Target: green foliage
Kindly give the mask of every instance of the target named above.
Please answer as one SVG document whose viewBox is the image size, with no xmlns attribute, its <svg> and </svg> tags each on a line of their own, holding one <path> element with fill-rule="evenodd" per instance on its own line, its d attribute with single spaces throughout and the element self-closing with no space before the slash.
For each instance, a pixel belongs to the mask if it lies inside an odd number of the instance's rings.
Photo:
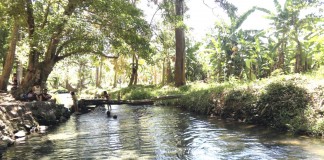
<svg viewBox="0 0 324 160">
<path fill-rule="evenodd" d="M 124 95 L 123 97 L 124 99 L 135 100 L 148 99 L 152 98 L 152 95 L 150 90 L 141 88 L 142 89 L 135 89 L 131 91 L 131 92 Z"/>
<path fill-rule="evenodd" d="M 282 69 L 278 69 L 274 70 L 271 74 L 271 76 L 275 76 L 284 75 Z"/>
<path fill-rule="evenodd" d="M 221 113 L 222 118 L 233 118 L 236 120 L 240 120 L 249 121 L 249 119 L 252 119 L 254 114 L 255 114 L 255 106 L 257 99 L 255 95 L 248 90 L 230 90 L 228 94 L 227 92 L 226 95 L 224 102 L 224 108 L 222 114 Z"/>
<path fill-rule="evenodd" d="M 78 60 L 83 55 L 94 54 L 108 56 L 123 54 L 128 55 L 135 51 L 140 57 L 149 61 L 152 53 L 154 53 L 150 47 L 151 30 L 149 26 L 145 20 L 142 11 L 128 1 L 113 0 L 107 1 L 96 0 L 92 1 L 75 0 L 71 1 L 25 1 L 21 0 L 13 2 L 6 0 L 0 2 L 0 13 L 7 13 L 0 18 L 6 18 L 7 21 L 1 21 L 0 26 L 6 26 L 8 31 L 10 27 L 5 25 L 10 19 L 17 18 L 20 28 L 20 38 L 17 44 L 18 60 L 23 62 L 25 66 L 29 60 L 29 66 L 36 70 L 40 68 L 42 81 L 47 81 L 49 75 L 56 63 L 68 57 Z M 113 48 L 122 52 L 112 53 Z M 32 73 L 28 72 L 25 77 L 31 77 Z M 22 58 L 34 57 L 28 60 L 22 60 Z M 27 87 L 28 83 L 23 83 L 22 87 Z M 46 65 L 46 70 L 40 67 Z M 6 45 L 1 44 L 0 48 Z M 83 87 L 81 82 L 79 87 Z M 28 56 L 32 54 L 36 56 Z M 95 60 L 93 64 L 97 64 Z"/>
<path fill-rule="evenodd" d="M 187 44 L 188 48 L 187 46 L 186 64 L 186 80 L 191 81 L 203 80 L 207 77 L 206 73 L 207 75 L 206 71 L 203 70 L 203 64 L 199 61 L 197 51 L 200 49 L 198 48 L 202 45 L 199 43 L 197 43 L 192 46 L 189 45 L 191 44 Z M 191 42 L 187 40 L 186 43 Z"/>
<path fill-rule="evenodd" d="M 211 114 L 226 119 L 231 119 L 249 123 L 265 125 L 284 130 L 288 130 L 294 133 L 321 135 L 324 133 L 323 122 L 324 110 L 322 106 L 322 101 L 324 93 L 323 90 L 324 82 L 312 76 L 322 74 L 324 68 L 312 74 L 302 75 L 284 75 L 274 76 L 269 79 L 264 79 L 247 83 L 233 78 L 229 81 L 224 83 L 214 83 L 210 84 L 198 82 L 193 83 L 189 83 L 185 86 L 177 88 L 173 86 L 133 86 L 120 89 L 123 99 L 149 99 L 153 97 L 172 95 L 183 95 L 176 99 L 160 100 L 154 103 L 160 105 L 171 105 L 181 107 L 193 112 L 201 114 Z M 112 93 L 113 97 L 117 97 L 119 90 Z"/>
<path fill-rule="evenodd" d="M 312 125 L 310 127 L 311 129 L 313 134 L 318 135 L 324 136 L 324 119 L 323 117 L 321 118 L 315 120 L 317 121 L 313 121 Z"/>
<path fill-rule="evenodd" d="M 320 9 L 317 8 L 321 4 L 317 1 L 287 0 L 284 6 L 275 0 L 276 11 L 272 12 L 263 8 L 254 7 L 239 16 L 235 14 L 228 14 L 231 18 L 230 24 L 220 21 L 215 24 L 215 33 L 208 40 L 205 52 L 212 55 L 210 58 L 212 72 L 208 78 L 212 78 L 219 82 L 227 81 L 230 76 L 234 76 L 239 79 L 248 81 L 262 78 L 269 77 L 272 72 L 277 69 L 281 70 L 283 75 L 295 72 L 305 72 L 319 67 L 323 62 L 323 45 L 318 45 L 323 43 L 323 25 L 320 24 L 323 20 Z M 252 13 L 257 10 L 267 14 L 267 18 L 271 20 L 271 29 L 259 31 L 257 30 L 242 30 L 240 27 L 248 17 Z M 304 10 L 312 10 L 315 12 L 308 12 L 303 16 Z"/>
<path fill-rule="evenodd" d="M 264 124 L 272 126 L 279 128 L 288 129 L 294 130 L 293 125 L 297 123 L 301 123 L 302 125 L 305 120 L 304 112 L 309 104 L 309 98 L 307 93 L 305 89 L 298 87 L 292 83 L 276 82 L 277 83 L 272 83 L 265 88 L 266 92 L 261 95 L 258 103 L 258 107 L 259 121 Z"/>
<path fill-rule="evenodd" d="M 199 90 L 191 92 L 182 97 L 178 102 L 180 105 L 184 107 L 190 111 L 194 111 L 194 112 L 202 114 L 206 114 L 210 112 L 212 108 L 211 108 L 212 106 L 210 102 L 210 98 L 209 93 L 212 91 L 207 89 L 208 90 L 202 89 L 204 90 Z"/>
<path fill-rule="evenodd" d="M 179 87 L 179 90 L 182 92 L 188 92 L 191 88 L 193 86 L 189 85 L 187 85 Z"/>
<path fill-rule="evenodd" d="M 254 7 L 249 10 L 239 17 L 237 16 L 232 17 L 230 25 L 224 25 L 224 22 L 215 24 L 215 30 L 218 32 L 211 38 L 211 42 L 208 44 L 207 48 L 214 51 L 212 52 L 213 56 L 210 60 L 213 65 L 218 81 L 221 82 L 228 79 L 231 75 L 241 79 L 245 76 L 246 80 L 253 80 L 259 77 L 259 70 L 255 70 L 261 68 L 259 63 L 263 60 L 259 56 L 264 49 L 263 45 L 259 39 L 259 37 L 263 35 L 263 32 L 259 31 L 244 31 L 239 28 L 248 17 L 250 15 L 257 10 L 265 11 L 261 8 Z"/>
<path fill-rule="evenodd" d="M 115 98 L 119 95 L 117 94 L 121 94 L 121 98 L 123 99 L 132 100 L 149 99 L 153 97 L 154 97 L 154 95 L 153 90 L 157 88 L 154 86 L 148 86 L 138 85 L 134 85 L 126 88 L 123 88 L 120 90 L 112 92 L 112 98 Z"/>
</svg>

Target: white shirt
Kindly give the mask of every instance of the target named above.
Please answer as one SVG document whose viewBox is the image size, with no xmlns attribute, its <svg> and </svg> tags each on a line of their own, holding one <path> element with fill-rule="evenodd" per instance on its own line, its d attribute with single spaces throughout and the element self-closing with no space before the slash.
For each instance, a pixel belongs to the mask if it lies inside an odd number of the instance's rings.
<svg viewBox="0 0 324 160">
<path fill-rule="evenodd" d="M 35 94 L 37 95 L 41 94 L 41 90 L 40 86 L 34 86 L 33 89 Z"/>
</svg>

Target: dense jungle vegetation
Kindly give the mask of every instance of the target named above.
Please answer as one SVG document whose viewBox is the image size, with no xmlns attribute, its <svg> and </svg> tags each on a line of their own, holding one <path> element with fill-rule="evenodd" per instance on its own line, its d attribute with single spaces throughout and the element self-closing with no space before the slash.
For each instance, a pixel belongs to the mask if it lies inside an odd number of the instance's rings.
<svg viewBox="0 0 324 160">
<path fill-rule="evenodd" d="M 138 7 L 139 0 L 89 0 L 16 0 L 18 1 L 2 0 L 0 4 L 0 74 L 0 90 L 10 90 L 13 74 L 17 74 L 18 88 L 11 92 L 18 100 L 21 93 L 27 92 L 34 84 L 38 83 L 52 91 L 59 90 L 75 91 L 79 95 L 96 94 L 104 90 L 110 91 L 113 97 L 121 96 L 125 99 L 142 99 L 171 94 L 180 94 L 184 96 L 180 99 L 160 102 L 186 107 L 191 110 L 206 114 L 212 114 L 247 122 L 260 123 L 297 132 L 308 132 L 323 135 L 324 130 L 323 85 L 322 81 L 324 57 L 323 1 L 288 0 L 282 1 L 272 0 L 276 9 L 272 11 L 266 8 L 254 7 L 242 14 L 236 13 L 239 7 L 226 0 L 215 0 L 214 2 L 228 17 L 221 17 L 215 23 L 213 30 L 198 42 L 194 35 L 190 35 L 190 28 L 184 23 L 187 16 L 186 11 L 190 10 L 184 0 L 147 1 L 149 5 L 157 6 L 156 12 L 161 13 L 161 20 L 157 23 L 147 22 L 144 17 L 143 10 Z M 267 19 L 271 21 L 269 28 L 261 30 L 244 30 L 240 27 L 250 15 L 261 12 L 266 14 Z M 315 79 L 319 81 L 309 83 Z"/>
</svg>

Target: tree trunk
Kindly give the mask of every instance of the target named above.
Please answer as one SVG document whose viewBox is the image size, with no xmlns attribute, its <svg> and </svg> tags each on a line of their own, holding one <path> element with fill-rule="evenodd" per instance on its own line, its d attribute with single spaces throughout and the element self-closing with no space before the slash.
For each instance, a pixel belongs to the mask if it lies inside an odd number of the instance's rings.
<svg viewBox="0 0 324 160">
<path fill-rule="evenodd" d="M 282 70 L 283 72 L 284 70 L 284 51 L 282 47 L 281 47 L 278 52 L 279 52 L 278 55 L 278 57 L 277 68 Z"/>
<path fill-rule="evenodd" d="M 154 85 L 158 84 L 158 73 L 156 72 L 158 72 L 156 68 L 154 66 L 152 67 L 152 71 L 154 75 L 153 81 L 152 79 L 150 84 L 154 84 Z"/>
<path fill-rule="evenodd" d="M 18 39 L 18 35 L 19 27 L 18 23 L 16 19 L 14 19 L 13 24 L 13 26 L 11 35 L 11 39 L 9 49 L 6 57 L 4 66 L 2 75 L 0 77 L 0 90 L 7 90 L 8 83 L 13 66 L 13 64 L 15 56 L 16 46 Z"/>
<path fill-rule="evenodd" d="M 102 71 L 102 69 L 103 59 L 104 58 L 100 57 L 100 62 L 99 67 L 96 67 L 96 87 L 99 88 L 101 87 Z"/>
<path fill-rule="evenodd" d="M 165 60 L 167 58 L 164 58 L 162 64 L 162 82 L 161 82 L 163 86 L 165 83 L 165 77 L 166 73 L 165 75 L 166 72 L 166 68 L 165 70 L 166 66 L 165 68 L 166 63 Z"/>
<path fill-rule="evenodd" d="M 184 30 L 182 26 L 176 26 L 175 32 L 176 44 L 176 53 L 175 72 L 175 86 L 180 87 L 178 86 L 182 86 L 186 84 L 185 73 L 185 55 L 186 57 L 185 50 L 185 39 Z M 180 20 L 183 21 L 184 9 L 184 0 L 176 0 L 176 14 L 179 18 L 180 16 Z"/>
<path fill-rule="evenodd" d="M 28 31 L 28 35 L 30 51 L 28 59 L 28 64 L 27 71 L 22 82 L 21 87 L 22 90 L 27 92 L 27 89 L 31 87 L 37 80 L 40 84 L 38 77 L 39 77 L 39 70 L 37 69 L 39 66 L 39 54 L 37 50 L 36 51 L 37 46 L 36 43 L 37 43 L 34 39 L 35 25 L 33 11 L 34 13 L 33 8 L 32 1 L 30 0 L 26 0 L 26 7 L 27 19 Z"/>
<path fill-rule="evenodd" d="M 95 76 L 96 86 L 98 89 L 99 85 L 99 67 L 96 67 L 96 72 Z"/>
<path fill-rule="evenodd" d="M 78 74 L 78 79 L 79 77 L 78 84 L 77 88 L 81 91 L 82 91 L 85 83 L 85 76 L 83 72 L 83 71 L 85 67 L 85 63 L 81 62 L 79 65 Z"/>
<path fill-rule="evenodd" d="M 41 53 L 39 51 L 39 42 L 34 36 L 37 25 L 35 25 L 35 22 L 33 6 L 33 0 L 26 0 L 26 4 L 25 7 L 27 19 L 26 19 L 28 30 L 28 37 L 30 52 L 29 51 L 28 64 L 27 71 L 17 93 L 27 92 L 36 82 L 41 84 L 43 88 L 45 84 L 49 75 L 53 69 L 55 63 L 59 61 L 58 57 L 59 53 L 57 53 L 57 48 L 61 40 L 60 38 L 64 30 L 64 27 L 67 23 L 67 19 L 63 19 L 54 29 L 51 39 L 48 41 L 50 42 L 45 53 L 44 52 L 43 62 L 40 62 L 40 57 Z M 64 15 L 68 17 L 72 15 L 73 12 L 77 6 L 75 1 L 68 1 L 64 11 Z"/>
<path fill-rule="evenodd" d="M 132 84 L 137 85 L 138 79 L 138 58 L 136 55 L 135 62 L 135 69 L 133 75 L 134 73 L 134 83 Z"/>
<path fill-rule="evenodd" d="M 169 58 L 167 58 L 166 67 L 166 83 L 168 84 L 173 82 L 172 72 L 171 67 L 171 63 Z"/>
<path fill-rule="evenodd" d="M 302 47 L 299 41 L 297 41 L 296 55 L 295 58 L 296 62 L 295 63 L 295 70 L 294 68 L 295 73 L 298 73 L 303 72 L 303 64 L 302 51 Z"/>
<path fill-rule="evenodd" d="M 138 59 L 136 55 L 137 54 L 133 54 L 133 57 L 132 62 L 133 60 L 132 65 L 131 69 L 132 67 L 132 72 L 129 84 L 129 86 L 136 85 L 137 83 L 137 77 L 138 63 Z"/>
<path fill-rule="evenodd" d="M 274 69 L 281 69 L 283 71 L 285 70 L 285 66 L 284 62 L 285 58 L 286 47 L 287 41 L 285 37 L 286 37 L 285 33 L 283 33 L 282 37 L 279 41 L 280 45 L 278 49 L 278 59 L 277 64 L 276 64 Z"/>
<path fill-rule="evenodd" d="M 103 74 L 103 68 L 102 70 L 103 66 L 103 57 L 101 57 L 99 69 L 99 82 L 98 87 L 101 87 L 102 80 Z"/>
<path fill-rule="evenodd" d="M 217 70 L 216 74 L 217 82 L 223 82 L 225 80 L 225 76 L 223 67 L 221 63 L 219 61 L 217 64 Z"/>
<path fill-rule="evenodd" d="M 118 75 L 117 70 L 117 64 L 118 66 L 117 61 L 119 59 L 115 58 L 117 59 L 114 59 L 114 78 L 113 87 L 116 88 L 117 86 L 117 73 Z"/>
<path fill-rule="evenodd" d="M 21 82 L 23 75 L 23 69 L 24 69 L 21 61 L 18 61 L 17 70 L 17 75 L 18 87 L 21 83 Z"/>
<path fill-rule="evenodd" d="M 296 24 L 294 27 L 294 40 L 297 44 L 296 48 L 295 63 L 295 67 L 294 69 L 295 73 L 299 73 L 304 71 L 304 65 L 303 67 L 305 59 L 305 58 L 303 54 L 302 45 L 300 41 L 299 42 L 298 31 L 298 27 Z"/>
</svg>

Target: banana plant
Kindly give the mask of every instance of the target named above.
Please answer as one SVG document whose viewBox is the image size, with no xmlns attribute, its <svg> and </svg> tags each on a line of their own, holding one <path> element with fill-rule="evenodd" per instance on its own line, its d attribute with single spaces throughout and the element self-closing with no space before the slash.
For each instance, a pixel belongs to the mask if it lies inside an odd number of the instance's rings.
<svg viewBox="0 0 324 160">
<path fill-rule="evenodd" d="M 251 62 L 253 61 L 243 59 L 250 56 L 243 55 L 250 52 L 239 50 L 239 46 L 241 46 L 244 44 L 240 44 L 241 38 L 245 41 L 249 41 L 253 42 L 255 40 L 250 37 L 256 36 L 259 31 L 243 31 L 240 27 L 249 16 L 254 12 L 258 10 L 263 12 L 267 10 L 258 7 L 254 7 L 249 10 L 240 16 L 237 16 L 234 14 L 229 15 L 232 22 L 228 25 L 220 22 L 215 24 L 215 29 L 218 35 L 213 35 L 217 38 L 211 39 L 211 43 L 208 47 L 208 49 L 212 49 L 216 50 L 214 59 L 211 60 L 215 68 L 216 72 L 218 76 L 223 75 L 219 73 L 223 73 L 224 77 L 217 79 L 223 79 L 225 80 L 232 76 L 239 78 L 243 78 L 243 71 L 245 66 L 247 62 Z M 243 48 L 245 47 L 240 47 Z"/>
<path fill-rule="evenodd" d="M 307 9 L 315 9 L 319 5 L 320 5 L 319 1 L 287 0 L 282 7 L 277 0 L 273 0 L 276 7 L 276 12 L 270 12 L 268 18 L 274 22 L 272 22 L 273 28 L 272 37 L 276 38 L 277 44 L 273 48 L 273 52 L 277 52 L 277 62 L 274 67 L 274 69 L 280 69 L 288 73 L 291 72 L 289 68 L 293 68 L 294 72 L 304 72 L 309 70 L 314 62 L 312 59 L 313 55 L 313 48 L 319 43 L 312 43 L 308 41 L 313 37 L 318 37 L 323 32 L 323 28 L 320 24 L 323 20 L 323 16 L 312 13 L 303 15 Z"/>
</svg>

